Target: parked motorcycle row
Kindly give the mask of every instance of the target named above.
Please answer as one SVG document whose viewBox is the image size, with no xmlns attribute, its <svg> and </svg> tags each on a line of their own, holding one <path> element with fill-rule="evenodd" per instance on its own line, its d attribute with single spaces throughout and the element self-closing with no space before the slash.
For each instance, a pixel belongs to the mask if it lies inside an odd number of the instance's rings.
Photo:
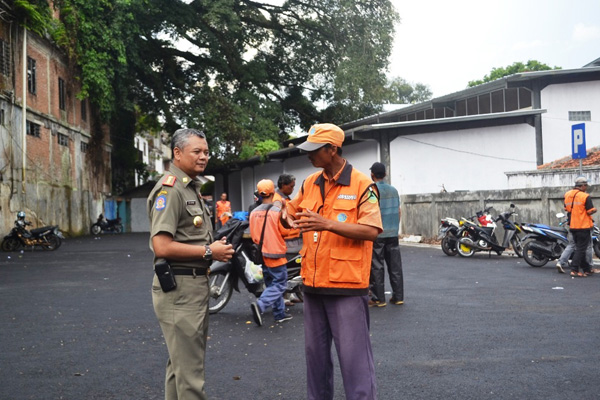
<svg viewBox="0 0 600 400">
<path fill-rule="evenodd" d="M 562 253 L 568 244 L 567 231 L 563 226 L 566 222 L 566 216 L 562 213 L 555 214 L 559 220 L 559 226 L 531 223 L 518 223 L 511 220 L 516 214 L 514 210 L 514 204 L 510 204 L 509 211 L 501 213 L 495 218 L 490 214 L 492 207 L 488 207 L 472 216 L 458 220 L 454 218 L 445 218 L 441 220 L 438 237 L 441 241 L 442 251 L 449 256 L 459 255 L 465 257 L 470 257 L 477 252 L 494 252 L 500 256 L 510 246 L 518 257 L 522 257 L 531 267 L 542 267 L 550 261 L 559 259 Z M 600 258 L 600 229 L 594 225 L 592 236 L 594 253 Z M 504 229 L 504 234 L 500 242 L 496 236 L 497 223 L 501 224 Z"/>
<path fill-rule="evenodd" d="M 33 249 L 35 247 L 40 247 L 44 250 L 55 250 L 59 248 L 65 238 L 62 233 L 56 225 L 52 226 L 46 226 L 30 230 L 25 227 L 32 225 L 26 218 L 25 212 L 19 211 L 13 227 L 9 234 L 4 237 L 1 246 L 2 251 L 8 252 L 17 251 L 29 247 Z"/>
</svg>

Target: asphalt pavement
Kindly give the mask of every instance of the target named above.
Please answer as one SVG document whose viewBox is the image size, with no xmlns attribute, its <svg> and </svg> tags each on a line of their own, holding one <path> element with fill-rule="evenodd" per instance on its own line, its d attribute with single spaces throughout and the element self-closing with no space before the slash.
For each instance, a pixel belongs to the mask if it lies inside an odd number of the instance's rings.
<svg viewBox="0 0 600 400">
<path fill-rule="evenodd" d="M 405 305 L 371 309 L 371 331 L 380 399 L 598 399 L 600 395 L 600 350 L 600 276 L 574 279 L 556 272 L 554 264 L 534 269 L 517 257 L 476 254 L 473 258 L 447 257 L 438 247 L 402 245 L 405 282 Z M 151 304 L 150 286 L 153 272 L 147 234 L 123 234 L 69 239 L 55 252 L 0 253 L 0 400 L 42 399 L 163 399 L 163 375 L 168 353 Z M 269 314 L 263 327 L 253 325 L 249 305 L 253 295 L 237 292 L 222 312 L 211 316 L 206 366 L 207 392 L 211 400 L 263 399 L 304 399 L 306 379 L 303 349 L 303 312 L 301 303 L 289 309 L 294 319 L 277 325 Z M 336 369 L 336 399 L 344 399 L 341 377 Z"/>
</svg>

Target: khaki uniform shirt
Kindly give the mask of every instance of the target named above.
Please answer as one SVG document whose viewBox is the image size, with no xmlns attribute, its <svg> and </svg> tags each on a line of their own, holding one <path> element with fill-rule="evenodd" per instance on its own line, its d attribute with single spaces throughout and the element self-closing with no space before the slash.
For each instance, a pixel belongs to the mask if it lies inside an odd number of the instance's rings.
<svg viewBox="0 0 600 400">
<path fill-rule="evenodd" d="M 213 228 L 209 212 L 200 194 L 200 182 L 190 177 L 172 164 L 170 168 L 154 187 L 147 200 L 147 209 L 150 222 L 150 247 L 153 251 L 152 238 L 160 232 L 169 233 L 175 241 L 188 244 L 203 246 L 213 242 L 212 232 Z M 210 262 L 201 259 L 185 261 L 174 261 L 168 260 L 171 266 L 182 267 L 208 267 Z"/>
</svg>

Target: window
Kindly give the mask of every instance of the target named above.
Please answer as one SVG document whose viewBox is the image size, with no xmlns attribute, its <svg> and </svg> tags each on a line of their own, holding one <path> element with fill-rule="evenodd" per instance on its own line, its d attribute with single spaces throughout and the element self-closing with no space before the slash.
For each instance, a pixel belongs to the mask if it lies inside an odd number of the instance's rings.
<svg viewBox="0 0 600 400">
<path fill-rule="evenodd" d="M 0 39 L 0 73 L 6 76 L 10 76 L 10 48 L 9 43 L 5 41 Z"/>
<path fill-rule="evenodd" d="M 40 138 L 40 125 L 37 124 L 30 121 L 26 121 L 26 134 L 32 136 Z"/>
<path fill-rule="evenodd" d="M 568 114 L 569 117 L 569 121 L 591 121 L 591 111 L 569 111 Z"/>
<path fill-rule="evenodd" d="M 86 100 L 82 100 L 81 103 L 81 117 L 82 121 L 87 121 L 87 102 Z"/>
<path fill-rule="evenodd" d="M 29 93 L 34 94 L 36 94 L 36 60 L 31 58 L 32 57 L 27 57 L 27 86 Z"/>
<path fill-rule="evenodd" d="M 59 101 L 59 106 L 60 110 L 66 110 L 65 91 L 65 82 L 62 78 L 58 78 Z"/>
<path fill-rule="evenodd" d="M 0 109 L 0 125 L 5 125 L 5 111 L 4 109 Z"/>
<path fill-rule="evenodd" d="M 59 133 L 57 135 L 59 145 L 65 146 L 68 147 L 69 143 L 69 137 L 63 134 Z"/>
<path fill-rule="evenodd" d="M 82 153 L 86 153 L 88 149 L 88 143 L 84 142 L 81 142 L 80 145 L 80 149 Z"/>
</svg>

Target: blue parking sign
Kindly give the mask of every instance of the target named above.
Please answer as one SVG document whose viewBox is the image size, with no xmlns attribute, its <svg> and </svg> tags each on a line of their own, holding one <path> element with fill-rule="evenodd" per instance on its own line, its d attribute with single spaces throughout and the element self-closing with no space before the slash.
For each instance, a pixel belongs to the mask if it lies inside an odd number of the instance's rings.
<svg viewBox="0 0 600 400">
<path fill-rule="evenodd" d="M 572 125 L 572 159 L 581 159 L 586 158 L 587 154 L 586 152 L 585 129 L 585 123 L 578 124 Z"/>
</svg>

